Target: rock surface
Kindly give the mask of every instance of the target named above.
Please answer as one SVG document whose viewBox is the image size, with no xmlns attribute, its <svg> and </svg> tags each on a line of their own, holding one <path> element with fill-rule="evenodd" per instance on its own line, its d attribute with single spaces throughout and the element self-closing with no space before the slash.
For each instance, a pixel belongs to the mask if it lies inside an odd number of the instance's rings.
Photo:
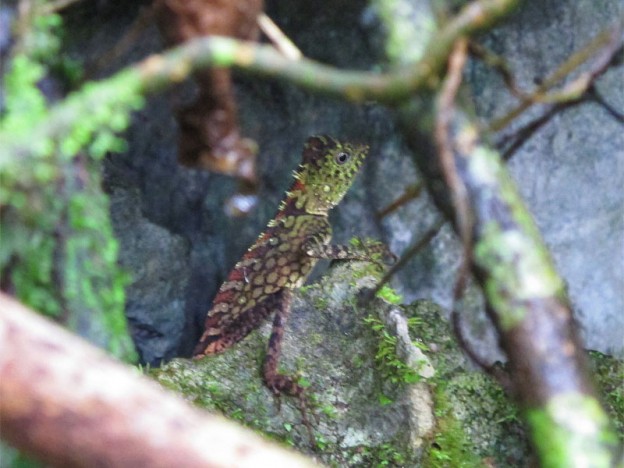
<svg viewBox="0 0 624 468">
<path fill-rule="evenodd" d="M 112 197 L 111 209 L 113 222 L 118 226 L 122 225 L 128 229 L 118 229 L 116 233 L 122 250 L 133 252 L 133 257 L 121 257 L 121 265 L 132 272 L 132 281 L 127 289 L 126 312 L 130 332 L 133 338 L 151 342 L 151 346 L 139 348 L 140 358 L 143 362 L 160 362 L 174 357 L 169 342 L 182 340 L 185 322 L 184 295 L 188 282 L 189 273 L 185 259 L 189 256 L 188 244 L 184 238 L 150 222 L 139 214 L 138 192 L 129 190 L 125 190 Z M 143 262 L 129 261 L 140 257 Z M 108 187 L 114 195 L 117 189 Z"/>
<path fill-rule="evenodd" d="M 524 142 L 508 165 L 554 257 L 558 270 L 567 283 L 574 311 L 579 322 L 588 348 L 624 357 L 624 210 L 624 134 L 621 123 L 600 104 L 589 101 L 558 113 Z M 594 2 L 548 2 L 528 2 L 510 22 L 486 37 L 483 44 L 507 58 L 521 89 L 532 90 L 539 79 L 545 77 L 608 26 L 613 26 L 624 13 L 624 2 L 604 2 L 599 9 Z M 470 79 L 478 111 L 485 120 L 500 116 L 517 103 L 505 90 L 493 72 L 486 72 L 482 66 L 474 65 Z M 602 97 L 620 116 L 624 115 L 624 65 L 621 61 L 598 80 L 595 87 Z M 542 115 L 549 106 L 537 106 L 499 135 L 500 139 Z"/>
<path fill-rule="evenodd" d="M 270 332 L 270 322 L 224 354 L 206 357 L 201 360 L 176 359 L 150 372 L 161 384 L 182 394 L 197 405 L 226 415 L 310 454 L 322 462 L 334 466 L 419 466 L 427 460 L 465 460 L 475 466 L 488 457 L 507 466 L 521 466 L 529 455 L 519 420 L 498 386 L 484 375 L 467 368 L 467 363 L 454 341 L 438 306 L 428 301 L 420 301 L 408 307 L 396 306 L 377 298 L 368 297 L 379 276 L 369 264 L 352 262 L 332 267 L 322 280 L 295 294 L 284 340 L 283 372 L 297 375 L 309 384 L 308 393 L 316 417 L 310 417 L 315 439 L 312 443 L 303 424 L 297 400 L 282 396 L 280 404 L 261 382 L 260 371 Z"/>
</svg>

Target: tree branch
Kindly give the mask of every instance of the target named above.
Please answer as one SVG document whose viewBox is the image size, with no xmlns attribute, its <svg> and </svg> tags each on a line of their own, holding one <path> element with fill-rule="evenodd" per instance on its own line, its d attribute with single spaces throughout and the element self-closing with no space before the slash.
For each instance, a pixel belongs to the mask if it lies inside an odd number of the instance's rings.
<svg viewBox="0 0 624 468">
<path fill-rule="evenodd" d="M 496 132 L 503 129 L 532 105 L 536 103 L 546 103 L 570 101 L 578 98 L 587 91 L 597 76 L 604 72 L 615 54 L 622 46 L 622 36 L 624 24 L 622 20 L 599 33 L 593 40 L 580 50 L 572 55 L 562 64 L 548 76 L 544 80 L 530 95 L 522 94 L 521 103 L 505 115 L 491 122 L 488 131 Z M 545 94 L 548 90 L 567 77 L 576 69 L 590 59 L 594 59 L 596 63 L 592 66 L 592 70 L 582 74 L 577 79 L 565 86 L 562 91 Z"/>
<path fill-rule="evenodd" d="M 471 252 L 471 269 L 484 292 L 488 311 L 495 324 L 511 368 L 515 394 L 520 402 L 535 450 L 542 465 L 552 467 L 611 466 L 616 456 L 617 440 L 593 387 L 581 343 L 576 333 L 563 282 L 554 269 L 553 263 L 537 229 L 499 155 L 481 141 L 477 123 L 456 103 L 435 109 L 433 96 L 422 94 L 406 102 L 400 109 L 400 117 L 408 143 L 436 204 L 454 224 L 455 230 L 465 238 L 465 226 L 458 222 L 457 205 L 454 200 L 466 198 L 473 220 L 469 237 Z M 434 123 L 441 118 L 435 114 L 441 110 L 446 112 L 442 119 L 448 132 L 447 154 L 439 155 Z M 436 35 L 428 38 L 423 31 L 421 41 L 430 43 Z M 458 180 L 454 184 L 449 177 L 449 166 Z M 453 158 L 452 164 L 441 162 L 444 156 Z M 411 44 L 406 42 L 402 46 L 407 50 Z"/>
<path fill-rule="evenodd" d="M 153 55 L 99 83 L 91 83 L 50 109 L 47 115 L 27 131 L 0 131 L 0 170 L 11 164 L 28 165 L 28 156 L 41 155 L 53 150 L 55 141 L 71 133 L 75 127 L 89 115 L 93 128 L 108 121 L 112 110 L 128 113 L 141 105 L 139 96 L 159 91 L 166 87 L 184 80 L 198 70 L 208 67 L 231 67 L 266 76 L 287 80 L 309 90 L 340 97 L 356 102 L 375 100 L 389 104 L 397 104 L 418 91 L 434 86 L 438 83 L 455 40 L 459 37 L 481 31 L 500 18 L 516 4 L 517 0 L 484 0 L 470 4 L 434 36 L 419 62 L 382 74 L 349 70 L 342 70 L 307 59 L 290 60 L 273 47 L 229 38 L 216 36 L 193 40 L 159 55 Z M 126 126 L 118 126 L 115 131 L 123 130 Z"/>
<path fill-rule="evenodd" d="M 315 465 L 304 458 L 280 448 L 222 418 L 199 411 L 178 397 L 162 389 L 155 383 L 107 357 L 104 353 L 28 309 L 5 294 L 0 294 L 0 342 L 4 343 L 0 357 L 0 436 L 21 450 L 56 466 L 182 466 L 186 467 L 225 466 L 287 466 L 310 467 Z"/>
<path fill-rule="evenodd" d="M 471 3 L 435 35 L 418 63 L 382 74 L 337 69 L 308 59 L 290 60 L 273 47 L 221 37 L 213 37 L 195 40 L 163 54 L 150 57 L 136 67 L 141 75 L 142 88 L 146 92 L 151 92 L 187 77 L 195 70 L 209 66 L 239 68 L 256 74 L 284 79 L 309 90 L 341 97 L 356 102 L 372 100 L 390 104 L 397 103 L 418 91 L 430 87 L 437 79 L 444 68 L 455 41 L 460 37 L 473 34 L 487 28 L 502 17 L 516 4 L 516 0 L 484 0 Z"/>
</svg>

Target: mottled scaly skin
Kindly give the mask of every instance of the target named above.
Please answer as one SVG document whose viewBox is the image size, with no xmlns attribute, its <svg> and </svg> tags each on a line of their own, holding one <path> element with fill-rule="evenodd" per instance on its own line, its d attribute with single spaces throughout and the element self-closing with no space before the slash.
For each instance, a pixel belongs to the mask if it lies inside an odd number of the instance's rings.
<svg viewBox="0 0 624 468">
<path fill-rule="evenodd" d="M 264 231 L 236 265 L 220 288 L 205 321 L 205 330 L 194 351 L 195 358 L 224 351 L 244 338 L 274 312 L 275 317 L 263 371 L 265 384 L 277 395 L 284 393 L 300 397 L 304 390 L 290 377 L 277 372 L 284 326 L 290 311 L 291 291 L 302 285 L 319 258 L 342 259 L 370 259 L 373 249 L 330 245 L 332 232 L 328 219 L 328 211 L 339 203 L 351 185 L 367 153 L 368 147 L 342 143 L 326 136 L 309 137 L 304 147 L 302 163 L 294 175 L 295 180 L 282 203 L 277 214 Z"/>
</svg>

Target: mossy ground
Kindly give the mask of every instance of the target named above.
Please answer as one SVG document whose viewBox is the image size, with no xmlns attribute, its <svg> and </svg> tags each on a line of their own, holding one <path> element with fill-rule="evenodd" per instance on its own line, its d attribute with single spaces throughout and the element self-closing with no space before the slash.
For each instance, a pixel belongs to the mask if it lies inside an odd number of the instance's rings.
<svg viewBox="0 0 624 468">
<path fill-rule="evenodd" d="M 498 383 L 489 377 L 475 370 L 460 350 L 446 320 L 442 319 L 442 309 L 430 301 L 417 301 L 406 309 L 406 315 L 416 315 L 421 319 L 412 323 L 409 333 L 435 352 L 427 353 L 436 369 L 436 376 L 430 380 L 434 393 L 437 427 L 429 442 L 429 449 L 423 460 L 423 465 L 433 467 L 470 467 L 485 466 L 493 462 L 497 466 L 523 466 L 531 456 L 516 409 Z"/>
<path fill-rule="evenodd" d="M 269 323 L 224 354 L 205 358 L 199 361 L 175 360 L 153 372 L 157 380 L 204 408 L 221 412 L 261 432 L 311 454 L 330 466 L 482 466 L 491 461 L 504 466 L 522 466 L 529 454 L 522 427 L 514 408 L 496 382 L 472 369 L 458 348 L 439 307 L 428 301 L 419 301 L 403 308 L 366 294 L 380 275 L 372 275 L 369 264 L 343 263 L 332 268 L 322 280 L 297 292 L 293 304 L 293 313 L 285 334 L 283 369 L 309 383 L 309 394 L 315 408 L 313 422 L 316 442 L 312 445 L 302 424 L 296 400 L 283 397 L 280 411 L 275 399 L 262 383 L 260 371 L 270 330 Z M 391 363 L 401 359 L 396 351 L 396 341 L 387 341 L 396 332 L 382 318 L 371 321 L 371 317 L 383 317 L 399 312 L 418 350 L 431 360 L 436 375 L 413 382 L 398 368 L 389 376 L 391 367 L 380 367 L 378 352 L 384 348 L 384 359 Z M 435 414 L 436 426 L 424 435 L 414 425 L 417 410 L 412 400 L 414 393 L 433 395 L 433 404 L 428 410 Z M 368 270 L 365 275 L 358 268 Z"/>
</svg>

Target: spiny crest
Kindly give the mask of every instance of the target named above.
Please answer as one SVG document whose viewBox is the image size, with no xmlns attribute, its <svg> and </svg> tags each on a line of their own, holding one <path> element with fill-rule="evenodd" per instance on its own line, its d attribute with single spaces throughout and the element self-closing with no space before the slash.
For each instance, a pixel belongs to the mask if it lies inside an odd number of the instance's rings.
<svg viewBox="0 0 624 468">
<path fill-rule="evenodd" d="M 340 142 L 328 136 L 323 135 L 310 137 L 304 147 L 302 162 L 298 170 L 295 174 L 295 183 L 291 189 L 290 196 L 297 199 L 297 206 L 312 214 L 325 214 L 332 208 L 340 202 L 352 184 L 361 166 L 368 151 L 368 147 L 364 145 L 356 145 Z"/>
</svg>

